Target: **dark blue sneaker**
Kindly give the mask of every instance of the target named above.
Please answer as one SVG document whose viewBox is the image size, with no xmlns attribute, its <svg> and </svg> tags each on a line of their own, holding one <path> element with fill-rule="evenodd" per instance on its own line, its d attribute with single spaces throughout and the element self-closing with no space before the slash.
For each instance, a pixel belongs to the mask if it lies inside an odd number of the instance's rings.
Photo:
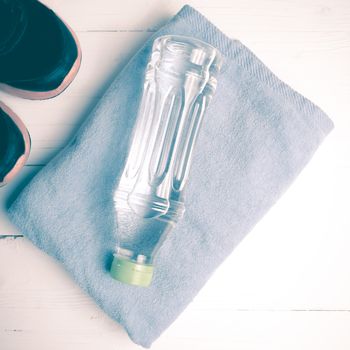
<svg viewBox="0 0 350 350">
<path fill-rule="evenodd" d="M 0 187 L 9 182 L 21 170 L 28 158 L 30 150 L 30 139 L 29 134 L 25 126 L 18 116 L 9 108 L 7 106 L 0 102 Z"/>
<path fill-rule="evenodd" d="M 15 95 L 31 99 L 45 99 L 53 97 L 61 93 L 72 81 L 76 75 L 80 66 L 81 58 L 80 46 L 74 32 L 51 10 L 36 0 L 0 0 L 0 88 Z"/>
</svg>

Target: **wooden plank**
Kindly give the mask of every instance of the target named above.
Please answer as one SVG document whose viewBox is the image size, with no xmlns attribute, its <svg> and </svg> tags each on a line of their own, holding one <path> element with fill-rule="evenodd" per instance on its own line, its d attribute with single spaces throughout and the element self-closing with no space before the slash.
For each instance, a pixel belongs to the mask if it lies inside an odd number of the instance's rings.
<svg viewBox="0 0 350 350">
<path fill-rule="evenodd" d="M 302 0 L 284 0 L 280 1 L 268 0 L 261 2 L 253 0 L 240 1 L 222 0 L 190 0 L 186 1 L 178 0 L 157 0 L 147 1 L 137 0 L 121 3 L 114 0 L 100 0 L 97 7 L 95 0 L 85 0 L 65 1 L 63 6 L 62 0 L 45 0 L 44 2 L 54 9 L 70 23 L 76 29 L 80 31 L 101 31 L 128 30 L 139 31 L 156 29 L 185 4 L 194 6 L 212 21 L 217 24 L 225 31 L 235 30 L 241 32 L 281 31 L 285 30 L 292 31 L 348 31 L 350 27 L 350 11 L 347 0 L 338 0 L 330 2 L 326 0 L 315 0 L 306 2 Z"/>
<path fill-rule="evenodd" d="M 309 301 L 306 307 L 300 304 L 299 308 L 293 311 L 279 306 L 274 300 L 281 292 L 281 285 L 286 281 L 280 275 L 270 280 L 277 270 L 257 269 L 256 264 L 244 265 L 247 261 L 243 256 L 252 259 L 255 252 L 245 249 L 240 258 L 225 262 L 221 271 L 217 271 L 214 282 L 207 284 L 200 294 L 179 318 L 154 345 L 153 349 L 188 349 L 196 347 L 203 349 L 279 349 L 347 349 L 350 344 L 350 337 L 347 326 L 350 321 L 350 313 L 348 309 L 334 310 L 314 309 Z M 25 238 L 2 240 L 0 246 L 0 266 L 8 266 L 12 268 L 0 269 L 0 315 L 7 315 L 0 318 L 0 339 L 3 350 L 46 348 L 54 349 L 94 349 L 102 347 L 106 349 L 122 348 L 126 350 L 137 348 L 128 338 L 124 330 L 105 315 L 95 305 L 73 282 L 56 262 L 45 254 L 32 246 Z M 309 288 L 308 277 L 312 280 L 313 271 L 305 267 L 303 279 L 292 281 L 296 284 L 291 290 L 289 285 L 282 287 L 288 305 L 295 295 L 307 293 Z M 221 273 L 225 274 L 225 282 L 216 276 Z M 265 304 L 254 310 L 259 300 Z M 264 279 L 268 289 L 259 283 Z M 279 264 L 283 266 L 287 261 L 280 259 Z M 319 291 L 326 298 L 325 292 Z M 228 279 L 227 270 L 231 273 Z M 255 265 L 255 272 L 251 269 Z"/>
<path fill-rule="evenodd" d="M 350 313 L 328 312 L 280 312 L 262 311 L 242 312 L 231 310 L 188 310 L 153 344 L 152 349 L 159 350 L 191 349 L 198 348 L 205 350 L 230 350 L 234 349 L 245 350 L 279 350 L 310 349 L 327 350 L 331 349 L 348 350 L 350 346 L 348 327 L 350 320 Z M 67 310 L 54 310 L 40 308 L 26 311 L 17 309 L 3 310 L 12 315 L 3 327 L 0 322 L 0 336 L 3 350 L 14 350 L 31 349 L 74 350 L 78 349 L 91 350 L 102 348 L 107 350 L 111 349 L 135 350 L 141 348 L 131 342 L 122 328 L 114 324 L 97 310 L 87 308 L 78 312 Z"/>
</svg>

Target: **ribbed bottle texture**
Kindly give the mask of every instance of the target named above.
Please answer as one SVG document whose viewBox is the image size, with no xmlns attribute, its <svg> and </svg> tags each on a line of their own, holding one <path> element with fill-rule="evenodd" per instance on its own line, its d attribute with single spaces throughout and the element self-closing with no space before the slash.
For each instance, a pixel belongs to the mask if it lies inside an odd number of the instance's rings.
<svg viewBox="0 0 350 350">
<path fill-rule="evenodd" d="M 143 93 L 125 167 L 114 195 L 117 224 L 117 246 L 111 273 L 115 278 L 127 283 L 139 285 L 148 285 L 153 277 L 150 272 L 154 256 L 166 235 L 184 213 L 183 192 L 189 173 L 192 153 L 205 110 L 216 88 L 216 80 L 221 64 L 220 54 L 214 47 L 193 38 L 174 36 L 163 36 L 154 41 L 152 53 L 146 70 Z M 136 277 L 130 277 L 132 264 L 134 264 Z M 121 271 L 128 262 L 128 273 Z"/>
</svg>

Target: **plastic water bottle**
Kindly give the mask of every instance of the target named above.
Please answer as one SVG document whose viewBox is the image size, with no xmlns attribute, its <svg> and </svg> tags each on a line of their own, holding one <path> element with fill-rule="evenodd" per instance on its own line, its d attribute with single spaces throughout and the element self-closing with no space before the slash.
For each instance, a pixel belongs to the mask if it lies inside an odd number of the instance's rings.
<svg viewBox="0 0 350 350">
<path fill-rule="evenodd" d="M 192 153 L 205 110 L 218 84 L 216 79 L 221 65 L 221 56 L 217 49 L 204 42 L 189 37 L 177 36 L 162 36 L 154 41 L 151 55 L 146 69 L 143 93 L 125 167 L 114 195 L 117 229 L 117 245 L 111 269 L 112 277 L 124 283 L 148 287 L 152 280 L 154 256 L 169 232 L 184 213 L 183 191 L 188 177 Z"/>
</svg>

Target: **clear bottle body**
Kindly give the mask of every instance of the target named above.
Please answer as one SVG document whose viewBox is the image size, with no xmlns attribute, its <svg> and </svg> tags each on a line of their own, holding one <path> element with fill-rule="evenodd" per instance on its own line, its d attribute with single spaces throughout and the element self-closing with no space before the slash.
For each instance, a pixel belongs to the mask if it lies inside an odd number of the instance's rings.
<svg viewBox="0 0 350 350">
<path fill-rule="evenodd" d="M 152 53 L 146 70 L 143 93 L 125 167 L 115 192 L 114 197 L 118 233 L 114 269 L 121 270 L 126 263 L 130 270 L 127 275 L 134 269 L 151 271 L 154 257 L 166 236 L 184 213 L 183 193 L 188 177 L 192 153 L 205 110 L 216 88 L 216 79 L 221 63 L 220 54 L 216 49 L 205 43 L 192 38 L 177 36 L 163 36 L 154 41 Z M 143 285 L 137 282 L 130 282 L 128 277 L 124 278 L 116 273 L 113 277 L 127 283 Z M 151 276 L 144 277 L 148 286 Z"/>
</svg>

